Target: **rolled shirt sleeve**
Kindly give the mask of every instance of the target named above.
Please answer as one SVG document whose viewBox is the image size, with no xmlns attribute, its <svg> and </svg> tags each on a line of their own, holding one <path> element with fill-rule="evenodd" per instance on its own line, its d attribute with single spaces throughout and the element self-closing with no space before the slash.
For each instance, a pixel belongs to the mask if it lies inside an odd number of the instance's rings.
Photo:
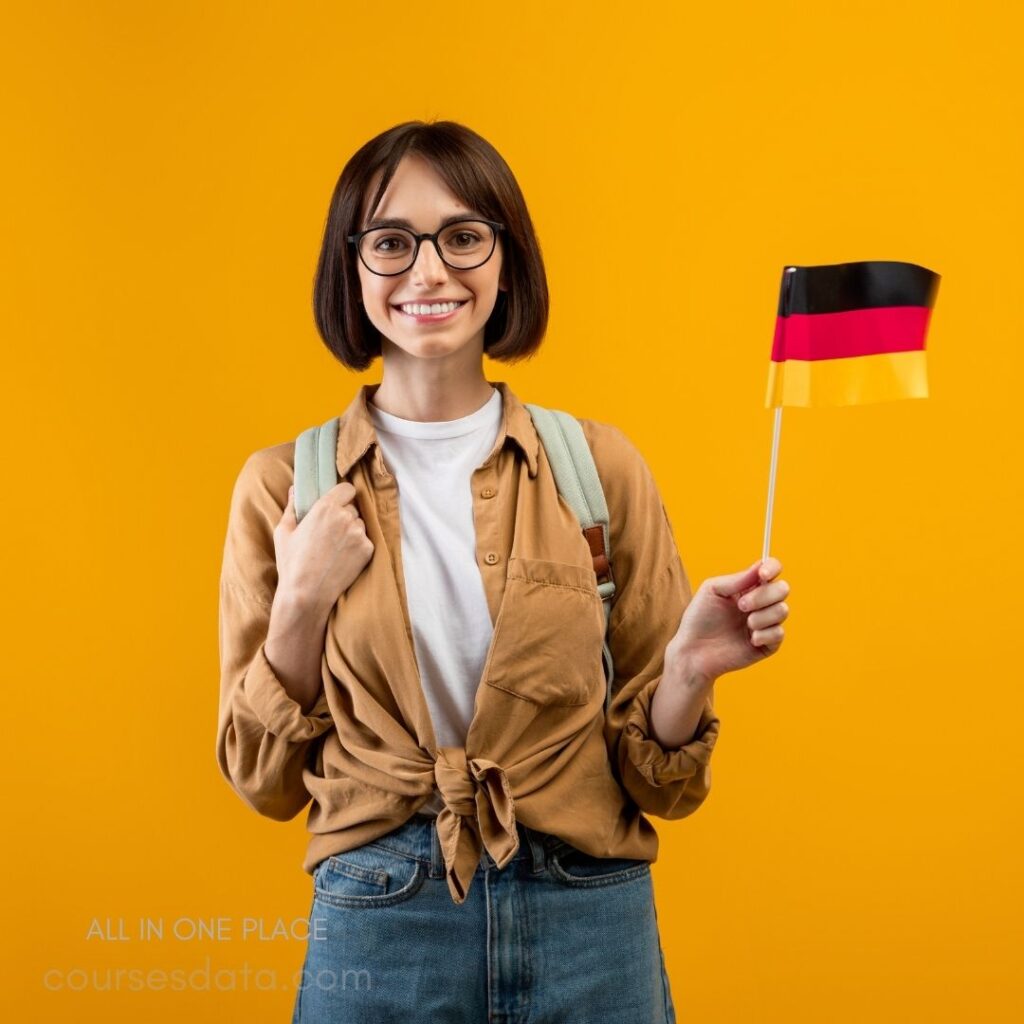
<svg viewBox="0 0 1024 1024">
<path fill-rule="evenodd" d="M 284 509 L 292 471 L 279 446 L 250 455 L 236 480 L 231 500 L 220 582 L 219 617 L 220 695 L 216 749 L 220 771 L 244 801 L 257 812 L 276 820 L 291 820 L 311 799 L 303 777 L 318 741 L 334 725 L 323 690 L 308 714 L 288 694 L 264 653 L 277 574 L 272 533 Z"/>
<path fill-rule="evenodd" d="M 696 810 L 709 794 L 711 779 L 711 756 L 721 725 L 713 707 L 713 688 L 709 691 L 692 739 L 678 749 L 665 749 L 652 735 L 650 711 L 654 693 L 663 678 L 665 649 L 676 633 L 692 593 L 664 504 L 649 466 L 633 443 L 615 426 L 581 420 L 591 446 L 609 505 L 612 573 L 617 587 L 610 617 L 608 638 L 615 669 L 611 700 L 605 724 L 605 738 L 622 787 L 643 812 L 667 819 L 682 818 Z"/>
</svg>

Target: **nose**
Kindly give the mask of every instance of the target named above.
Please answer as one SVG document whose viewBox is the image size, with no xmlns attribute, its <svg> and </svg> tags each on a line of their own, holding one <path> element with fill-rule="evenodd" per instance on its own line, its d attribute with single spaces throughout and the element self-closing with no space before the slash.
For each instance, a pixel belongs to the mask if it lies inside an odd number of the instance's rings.
<svg viewBox="0 0 1024 1024">
<path fill-rule="evenodd" d="M 428 285 L 441 282 L 447 279 L 448 269 L 433 244 L 429 240 L 424 240 L 420 247 L 415 261 L 411 269 L 412 279 L 416 281 L 421 281 Z"/>
</svg>

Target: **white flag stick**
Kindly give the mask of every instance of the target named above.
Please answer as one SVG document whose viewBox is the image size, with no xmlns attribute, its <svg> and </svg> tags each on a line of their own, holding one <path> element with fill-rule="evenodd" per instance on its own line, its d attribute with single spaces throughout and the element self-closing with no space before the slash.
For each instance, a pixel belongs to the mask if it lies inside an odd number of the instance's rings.
<svg viewBox="0 0 1024 1024">
<path fill-rule="evenodd" d="M 770 474 L 767 503 L 766 522 L 763 543 L 762 560 L 769 558 L 771 528 L 779 442 L 781 423 L 782 405 L 775 407 L 774 425 L 770 467 Z"/>
</svg>

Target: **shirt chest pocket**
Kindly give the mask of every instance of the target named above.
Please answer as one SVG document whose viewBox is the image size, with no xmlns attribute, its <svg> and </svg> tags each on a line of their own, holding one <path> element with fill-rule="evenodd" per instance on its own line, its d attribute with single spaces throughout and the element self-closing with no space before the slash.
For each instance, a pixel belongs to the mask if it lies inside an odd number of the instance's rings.
<svg viewBox="0 0 1024 1024">
<path fill-rule="evenodd" d="M 596 698 L 603 700 L 605 681 L 602 654 L 605 629 L 605 613 L 592 568 L 550 560 L 513 556 L 509 561 L 506 587 L 494 632 L 493 643 L 484 672 L 485 683 L 540 705 L 580 705 Z"/>
</svg>

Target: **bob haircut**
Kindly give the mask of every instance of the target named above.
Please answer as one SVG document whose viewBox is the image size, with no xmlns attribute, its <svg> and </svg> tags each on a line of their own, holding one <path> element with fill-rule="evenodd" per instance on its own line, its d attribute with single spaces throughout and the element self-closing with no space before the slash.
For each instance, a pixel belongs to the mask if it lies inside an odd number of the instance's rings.
<svg viewBox="0 0 1024 1024">
<path fill-rule="evenodd" d="M 454 121 L 409 121 L 394 126 L 364 144 L 344 166 L 332 196 L 315 277 L 313 303 L 315 325 L 326 346 L 342 364 L 356 371 L 365 369 L 382 353 L 381 336 L 362 308 L 357 254 L 345 237 L 362 230 L 361 213 L 369 187 L 375 175 L 383 168 L 383 175 L 367 211 L 367 221 L 372 217 L 401 159 L 407 154 L 416 154 L 428 161 L 453 193 L 481 215 L 505 224 L 500 240 L 507 291 L 500 291 L 493 311 L 484 328 L 484 349 L 489 358 L 513 363 L 530 356 L 538 349 L 547 328 L 549 301 L 547 282 L 540 248 L 524 198 L 513 173 L 496 149 L 474 131 Z"/>
</svg>

